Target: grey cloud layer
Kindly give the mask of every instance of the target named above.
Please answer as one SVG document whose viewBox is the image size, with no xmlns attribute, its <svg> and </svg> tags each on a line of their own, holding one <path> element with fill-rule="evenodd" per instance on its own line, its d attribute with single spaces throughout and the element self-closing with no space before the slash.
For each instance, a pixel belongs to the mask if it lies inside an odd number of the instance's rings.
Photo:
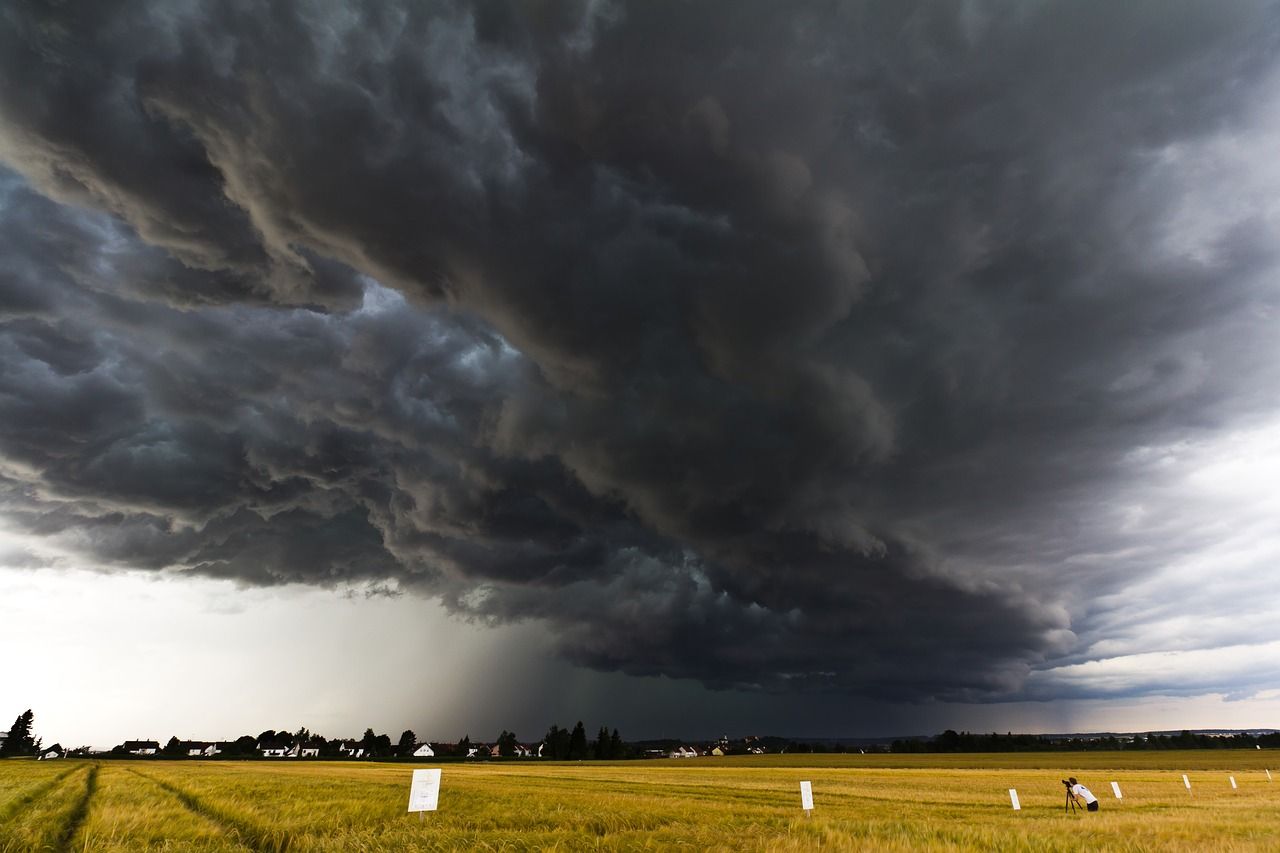
<svg viewBox="0 0 1280 853">
<path fill-rule="evenodd" d="M 607 4 L 463 8 L 283 2 L 256 16 L 231 3 L 81 9 L 74 17 L 23 4 L 0 18 L 0 156 L 18 172 L 3 179 L 0 438 L 5 514 L 24 529 L 110 564 L 188 570 L 255 583 L 395 581 L 478 618 L 544 621 L 569 660 L 604 669 L 694 677 L 716 687 L 853 691 L 897 699 L 1018 697 L 1033 669 L 1078 660 L 1108 617 L 1094 603 L 1163 568 L 1170 550 L 1073 569 L 1088 593 L 1061 578 L 1080 552 L 1120 553 L 1142 536 L 1095 511 L 1123 485 L 1125 454 L 1270 414 L 1270 402 L 1245 392 L 1278 377 L 1241 342 L 1265 337 L 1275 296 L 1263 277 L 1277 265 L 1266 210 L 1242 203 L 1231 218 L 1183 217 L 1203 188 L 1179 168 L 1224 135 L 1254 139 L 1277 53 L 1273 7 L 972 4 L 954 7 Z M 1213 181 L 1246 180 L 1249 163 Z"/>
</svg>

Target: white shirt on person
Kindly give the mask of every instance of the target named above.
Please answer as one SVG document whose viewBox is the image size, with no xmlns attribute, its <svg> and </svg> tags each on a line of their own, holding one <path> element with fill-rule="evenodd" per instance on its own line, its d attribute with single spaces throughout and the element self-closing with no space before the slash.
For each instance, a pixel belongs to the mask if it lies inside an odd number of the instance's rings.
<svg viewBox="0 0 1280 853">
<path fill-rule="evenodd" d="M 1084 800 L 1085 804 L 1096 802 L 1097 798 L 1092 794 L 1090 790 L 1081 784 L 1076 784 L 1071 789 L 1076 796 Z"/>
</svg>

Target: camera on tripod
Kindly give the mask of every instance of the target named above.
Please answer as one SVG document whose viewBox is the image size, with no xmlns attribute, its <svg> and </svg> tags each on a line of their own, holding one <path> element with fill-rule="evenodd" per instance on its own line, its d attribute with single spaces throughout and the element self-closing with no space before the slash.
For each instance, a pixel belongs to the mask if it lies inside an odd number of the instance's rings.
<svg viewBox="0 0 1280 853">
<path fill-rule="evenodd" d="M 1069 808 L 1073 814 L 1077 808 L 1077 798 L 1073 790 L 1075 779 L 1067 780 L 1060 780 L 1066 789 L 1064 807 L 1064 813 Z"/>
</svg>

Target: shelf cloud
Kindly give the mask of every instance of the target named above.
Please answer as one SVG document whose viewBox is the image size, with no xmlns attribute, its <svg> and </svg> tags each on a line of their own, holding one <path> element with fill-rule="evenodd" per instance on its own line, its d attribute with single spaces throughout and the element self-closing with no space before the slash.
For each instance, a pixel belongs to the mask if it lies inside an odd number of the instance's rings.
<svg viewBox="0 0 1280 853">
<path fill-rule="evenodd" d="M 197 574 L 255 585 L 355 586 L 436 599 L 469 620 L 542 625 L 566 661 L 600 670 L 695 679 L 712 688 L 854 695 L 889 701 L 984 701 L 1179 693 L 1186 673 L 1166 655 L 1233 662 L 1193 678 L 1197 692 L 1250 691 L 1249 648 L 1276 670 L 1275 501 L 1260 472 L 1280 470 L 1278 386 L 1280 18 L 1267 3 L 668 4 L 595 2 L 515 5 L 284 2 L 251 11 L 237 3 L 133 3 L 66 8 L 21 3 L 0 15 L 0 507 L 7 526 L 102 568 Z"/>
</svg>

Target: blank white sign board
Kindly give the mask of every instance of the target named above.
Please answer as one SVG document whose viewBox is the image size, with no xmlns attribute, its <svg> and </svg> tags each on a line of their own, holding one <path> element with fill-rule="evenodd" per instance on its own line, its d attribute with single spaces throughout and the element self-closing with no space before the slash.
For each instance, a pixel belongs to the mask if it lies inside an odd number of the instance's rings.
<svg viewBox="0 0 1280 853">
<path fill-rule="evenodd" d="M 1191 788 L 1191 784 L 1186 774 L 1183 774 L 1182 777 L 1185 786 L 1189 791 Z"/>
<path fill-rule="evenodd" d="M 1018 796 L 1016 789 L 1010 788 L 1009 793 L 1013 810 L 1020 810 L 1021 808 Z"/>
<path fill-rule="evenodd" d="M 800 781 L 800 789 L 802 804 L 802 808 L 808 812 L 814 809 L 811 781 Z"/>
<path fill-rule="evenodd" d="M 437 810 L 442 769 L 415 769 L 413 773 L 409 799 L 408 812 L 432 811 Z"/>
<path fill-rule="evenodd" d="M 1237 789 L 1237 784 L 1234 776 L 1229 776 L 1229 779 L 1232 789 Z"/>
<path fill-rule="evenodd" d="M 1272 780 L 1272 779 L 1269 769 L 1265 771 L 1269 782 L 1273 781 Z"/>
<path fill-rule="evenodd" d="M 1123 799 L 1123 794 L 1122 796 L 1121 790 L 1117 782 L 1113 781 L 1112 780 L 1111 785 L 1116 799 Z"/>
</svg>

